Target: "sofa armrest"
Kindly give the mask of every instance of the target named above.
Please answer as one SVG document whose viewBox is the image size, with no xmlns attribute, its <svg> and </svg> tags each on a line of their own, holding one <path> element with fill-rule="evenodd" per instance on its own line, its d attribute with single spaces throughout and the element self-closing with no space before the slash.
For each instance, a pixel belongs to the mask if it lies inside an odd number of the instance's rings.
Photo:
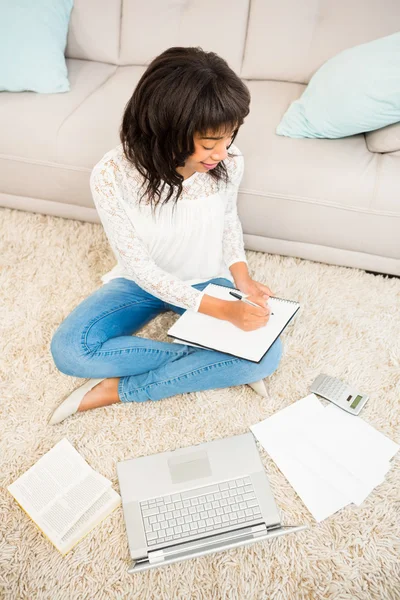
<svg viewBox="0 0 400 600">
<path fill-rule="evenodd" d="M 375 130 L 365 133 L 365 138 L 368 149 L 370 152 L 381 153 L 387 153 L 400 151 L 400 122 Z"/>
</svg>

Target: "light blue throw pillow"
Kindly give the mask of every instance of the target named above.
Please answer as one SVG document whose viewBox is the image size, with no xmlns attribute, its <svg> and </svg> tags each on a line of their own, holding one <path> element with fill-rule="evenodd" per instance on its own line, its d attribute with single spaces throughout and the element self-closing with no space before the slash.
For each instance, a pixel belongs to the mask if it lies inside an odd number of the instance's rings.
<svg viewBox="0 0 400 600">
<path fill-rule="evenodd" d="M 313 76 L 300 99 L 293 102 L 284 115 L 276 130 L 276 134 L 296 138 L 340 138 L 381 128 L 400 121 L 400 32 L 343 51 L 323 64 Z"/>
<path fill-rule="evenodd" d="M 0 0 L 0 91 L 18 92 L 23 91 L 32 91 L 42 93 L 51 93 L 66 92 L 70 90 L 68 75 L 64 54 L 66 46 L 70 16 L 74 0 Z"/>
</svg>

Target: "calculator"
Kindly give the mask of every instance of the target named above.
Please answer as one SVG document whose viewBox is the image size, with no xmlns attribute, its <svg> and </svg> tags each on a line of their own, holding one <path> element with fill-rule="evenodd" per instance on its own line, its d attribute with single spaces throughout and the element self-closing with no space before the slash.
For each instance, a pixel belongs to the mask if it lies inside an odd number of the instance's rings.
<svg viewBox="0 0 400 600">
<path fill-rule="evenodd" d="M 336 378 L 321 373 L 314 381 L 311 386 L 310 391 L 332 402 L 349 413 L 357 416 L 367 401 L 369 397 L 362 393 L 357 391 L 347 384 Z"/>
</svg>

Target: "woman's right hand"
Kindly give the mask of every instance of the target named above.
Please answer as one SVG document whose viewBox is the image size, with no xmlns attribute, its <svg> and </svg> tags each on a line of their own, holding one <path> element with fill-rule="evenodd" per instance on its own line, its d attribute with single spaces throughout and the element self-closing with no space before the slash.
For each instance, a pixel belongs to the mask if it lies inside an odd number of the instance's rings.
<svg viewBox="0 0 400 600">
<path fill-rule="evenodd" d="M 258 308 L 241 301 L 227 301 L 225 309 L 226 314 L 225 319 L 229 321 L 236 326 L 245 331 L 252 331 L 260 328 L 266 325 L 270 317 L 271 310 L 267 304 L 265 298 L 261 295 L 253 295 L 246 298 L 250 301 L 258 305 Z"/>
</svg>

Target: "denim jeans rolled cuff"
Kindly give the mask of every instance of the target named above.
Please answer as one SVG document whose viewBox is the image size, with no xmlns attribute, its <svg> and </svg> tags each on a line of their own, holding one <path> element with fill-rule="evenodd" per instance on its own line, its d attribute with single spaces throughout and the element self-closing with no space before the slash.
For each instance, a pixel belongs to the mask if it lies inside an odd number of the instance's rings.
<svg viewBox="0 0 400 600">
<path fill-rule="evenodd" d="M 260 362 L 256 363 L 218 352 L 200 349 L 185 345 L 187 354 L 154 370 L 139 375 L 123 377 L 120 378 L 118 389 L 119 397 L 122 402 L 143 402 L 149 400 L 156 401 L 179 394 L 212 389 L 220 389 L 254 382 L 267 377 L 274 373 L 278 367 L 282 354 L 282 343 L 279 337 Z"/>
</svg>

